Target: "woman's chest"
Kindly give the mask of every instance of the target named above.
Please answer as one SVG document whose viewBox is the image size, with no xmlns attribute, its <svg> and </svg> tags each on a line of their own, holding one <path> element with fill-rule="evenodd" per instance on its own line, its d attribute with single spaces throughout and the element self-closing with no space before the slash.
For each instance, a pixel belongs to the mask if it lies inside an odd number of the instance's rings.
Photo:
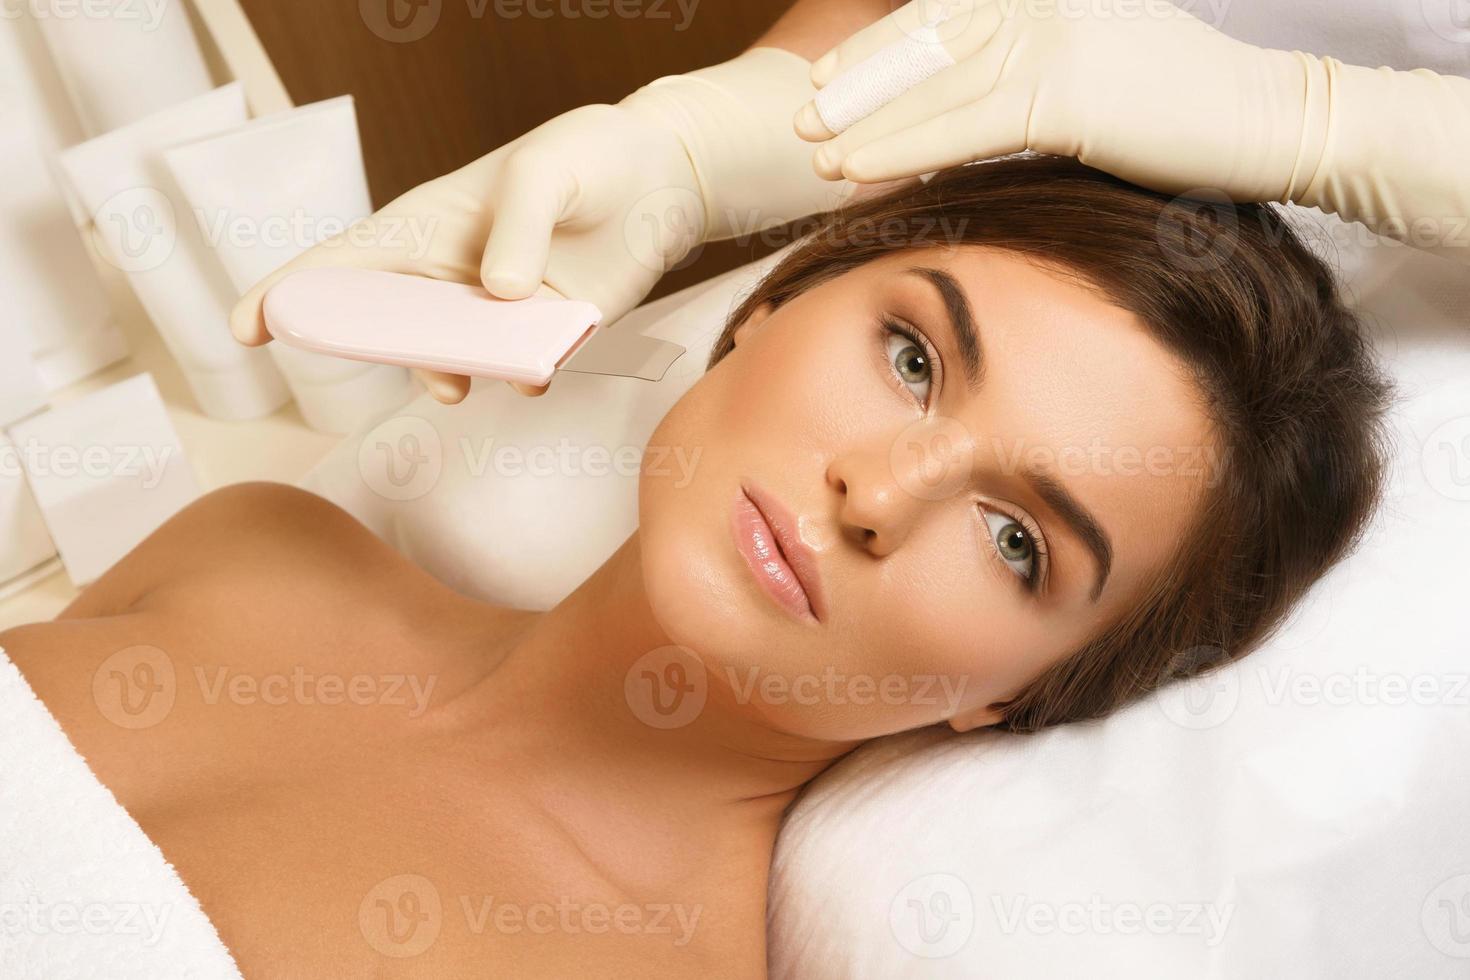
<svg viewBox="0 0 1470 980">
<path fill-rule="evenodd" d="M 124 618 L 47 624 L 16 640 L 16 659 L 98 777 L 134 817 L 199 901 L 246 977 L 563 976 L 592 967 L 598 976 L 710 975 L 709 949 L 735 936 L 746 949 L 763 924 L 762 889 L 730 890 L 722 875 L 682 866 L 668 874 L 667 848 L 625 832 L 637 800 L 587 806 L 592 772 L 562 772 L 554 801 L 541 791 L 549 773 L 495 739 L 475 741 L 443 723 L 446 705 L 474 682 L 475 674 L 404 648 L 363 643 L 361 632 L 277 621 L 264 639 L 220 631 L 197 619 Z M 608 871 L 610 853 L 649 872 L 642 883 Z M 723 963 L 759 964 L 759 952 Z M 581 810 L 570 833 L 567 808 Z"/>
<path fill-rule="evenodd" d="M 247 977 L 396 976 L 560 976 L 575 966 L 636 962 L 652 954 L 679 955 L 707 928 L 699 902 L 629 896 L 601 880 L 594 865 L 553 831 L 547 820 L 513 798 L 488 803 L 483 787 L 459 793 L 464 773 L 417 762 L 379 758 L 372 768 L 323 777 L 314 785 L 243 786 L 236 797 L 199 802 L 180 812 L 140 812 L 139 822 L 197 897 Z"/>
</svg>

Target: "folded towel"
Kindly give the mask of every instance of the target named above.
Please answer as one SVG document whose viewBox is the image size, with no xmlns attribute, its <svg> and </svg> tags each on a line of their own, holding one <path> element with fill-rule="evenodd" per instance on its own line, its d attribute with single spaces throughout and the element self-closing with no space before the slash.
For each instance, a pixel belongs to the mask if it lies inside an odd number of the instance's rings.
<svg viewBox="0 0 1470 980">
<path fill-rule="evenodd" d="M 0 978 L 34 980 L 196 978 L 240 978 L 240 973 L 213 926 L 162 853 L 94 775 L 4 651 L 0 649 Z"/>
</svg>

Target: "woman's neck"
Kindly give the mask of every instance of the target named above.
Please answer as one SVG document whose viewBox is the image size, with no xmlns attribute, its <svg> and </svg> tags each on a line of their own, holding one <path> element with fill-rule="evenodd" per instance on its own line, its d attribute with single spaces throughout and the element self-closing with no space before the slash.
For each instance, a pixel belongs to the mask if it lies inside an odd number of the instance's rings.
<svg viewBox="0 0 1470 980">
<path fill-rule="evenodd" d="M 682 830 L 699 830 L 707 856 L 711 838 L 740 826 L 763 838 L 767 857 L 784 809 L 800 787 L 853 747 L 853 743 L 817 741 L 773 730 L 735 696 L 714 663 L 701 670 L 697 650 L 675 647 L 657 622 L 644 589 L 638 535 L 634 535 L 579 588 L 549 612 L 530 617 L 503 646 L 484 682 L 460 698 L 502 749 L 510 741 L 535 768 L 526 775 L 548 791 L 548 799 L 566 803 L 566 813 L 597 813 L 636 836 L 639 828 L 667 842 Z"/>
</svg>

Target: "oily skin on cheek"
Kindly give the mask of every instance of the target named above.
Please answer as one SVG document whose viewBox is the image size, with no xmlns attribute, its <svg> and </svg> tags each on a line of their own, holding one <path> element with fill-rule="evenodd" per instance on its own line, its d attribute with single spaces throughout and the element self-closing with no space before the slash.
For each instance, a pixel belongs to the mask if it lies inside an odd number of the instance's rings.
<svg viewBox="0 0 1470 980">
<path fill-rule="evenodd" d="M 985 705 L 1008 696 L 1095 634 L 1101 622 L 1126 610 L 1150 570 L 1162 563 L 1192 514 L 1194 490 L 1188 477 L 1069 471 L 1059 479 L 1094 512 L 1113 540 L 1113 567 L 1104 598 L 1092 604 L 1093 558 L 1016 474 L 1016 460 L 1098 440 L 1109 446 L 1185 445 L 1208 437 L 1206 420 L 1185 374 L 1133 318 L 1063 276 L 994 249 L 967 248 L 890 254 L 753 317 L 738 331 L 736 349 L 690 390 L 662 422 L 651 443 L 702 451 L 693 480 L 682 490 L 646 475 L 640 490 L 640 528 L 650 600 L 672 639 L 697 651 L 720 683 L 836 677 L 838 699 L 825 684 L 805 702 L 755 697 L 748 709 L 782 730 L 833 738 L 869 737 L 963 715 L 961 726 L 996 721 Z M 831 612 L 821 624 L 799 623 L 775 608 L 756 586 L 729 538 L 728 513 L 742 480 L 752 480 L 796 513 L 802 539 L 815 550 Z M 931 416 L 942 416 L 965 432 L 971 483 L 941 500 L 914 495 L 901 440 Z M 1043 598 L 1029 595 L 995 553 L 979 504 L 1013 504 L 1040 525 L 1053 562 Z M 876 320 L 886 312 L 918 328 L 937 347 L 942 377 L 927 408 L 894 379 Z M 903 271 L 917 264 L 942 269 L 962 285 L 975 312 L 988 370 L 979 392 L 968 392 L 943 302 L 931 284 Z M 889 678 L 904 695 L 853 703 L 854 682 L 869 691 Z"/>
</svg>

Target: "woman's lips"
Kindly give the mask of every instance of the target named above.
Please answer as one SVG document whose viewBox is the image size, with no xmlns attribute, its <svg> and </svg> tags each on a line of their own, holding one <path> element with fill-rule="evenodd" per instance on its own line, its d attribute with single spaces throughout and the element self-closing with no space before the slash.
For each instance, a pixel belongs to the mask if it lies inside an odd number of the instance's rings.
<svg viewBox="0 0 1470 980">
<path fill-rule="evenodd" d="M 737 496 L 732 514 L 731 527 L 737 548 L 761 586 L 783 609 L 797 619 L 810 622 L 822 620 L 825 614 L 815 553 L 796 535 L 797 520 L 780 502 L 747 482 Z"/>
</svg>

